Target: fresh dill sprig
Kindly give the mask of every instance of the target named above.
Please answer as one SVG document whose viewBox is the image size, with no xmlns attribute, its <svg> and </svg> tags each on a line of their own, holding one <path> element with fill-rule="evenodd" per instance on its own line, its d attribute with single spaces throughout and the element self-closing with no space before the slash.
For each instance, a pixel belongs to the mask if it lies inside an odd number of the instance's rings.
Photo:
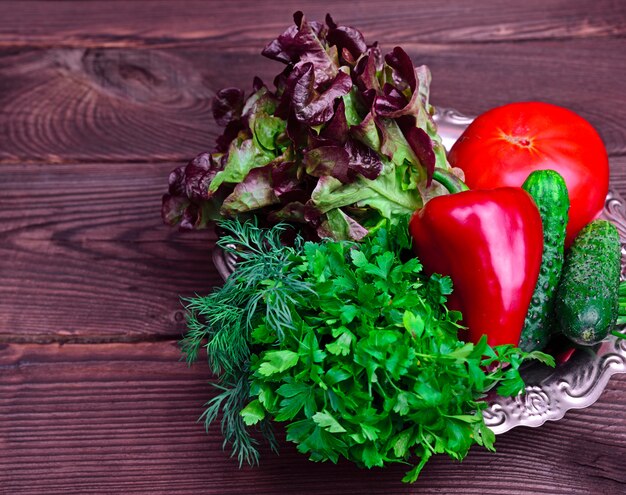
<svg viewBox="0 0 626 495">
<path fill-rule="evenodd" d="M 231 233 L 218 240 L 218 246 L 237 255 L 239 259 L 235 270 L 222 287 L 207 295 L 183 300 L 186 302 L 188 331 L 180 345 L 190 364 L 197 359 L 200 348 L 204 345 L 207 349 L 211 371 L 220 375 L 224 369 L 227 374 L 239 368 L 250 357 L 247 344 L 249 332 L 262 315 L 266 325 L 276 332 L 278 340 L 282 339 L 284 329 L 292 326 L 290 306 L 296 303 L 298 299 L 311 290 L 310 286 L 288 270 L 289 265 L 301 255 L 303 247 L 302 238 L 296 236 L 293 246 L 282 245 L 281 237 L 287 227 L 284 223 L 268 229 L 259 228 L 254 221 L 224 220 L 217 224 L 224 230 Z"/>
<path fill-rule="evenodd" d="M 302 281 L 300 276 L 289 269 L 292 264 L 299 261 L 303 251 L 303 240 L 297 235 L 291 246 L 285 246 L 282 239 L 288 226 L 280 224 L 268 229 L 260 229 L 254 221 L 225 220 L 218 223 L 219 227 L 228 233 L 218 241 L 218 245 L 227 251 L 236 254 L 238 258 L 235 270 L 222 286 L 208 295 L 185 299 L 188 331 L 179 344 L 189 364 L 197 360 L 201 347 L 206 348 L 209 368 L 219 381 L 214 385 L 220 392 L 207 403 L 205 412 L 201 417 L 207 428 L 223 412 L 221 425 L 226 445 L 231 443 L 233 455 L 237 456 L 240 463 L 258 464 L 257 443 L 243 421 L 240 412 L 249 400 L 249 375 L 248 368 L 251 351 L 249 345 L 251 331 L 262 322 L 278 343 L 283 339 L 285 330 L 293 326 L 292 309 L 306 296 L 314 295 L 309 284 Z M 269 442 L 273 450 L 277 447 L 269 420 L 260 424 L 261 433 Z"/>
<path fill-rule="evenodd" d="M 251 465 L 259 464 L 259 453 L 256 447 L 258 443 L 249 433 L 245 425 L 242 417 L 239 413 L 249 399 L 249 377 L 247 373 L 242 373 L 234 383 L 223 384 L 213 384 L 221 392 L 205 404 L 206 409 L 199 420 L 204 420 L 206 430 L 217 417 L 220 411 L 222 411 L 221 431 L 224 438 L 223 446 L 225 449 L 228 444 L 232 444 L 232 456 L 237 456 L 240 467 L 246 462 Z"/>
</svg>

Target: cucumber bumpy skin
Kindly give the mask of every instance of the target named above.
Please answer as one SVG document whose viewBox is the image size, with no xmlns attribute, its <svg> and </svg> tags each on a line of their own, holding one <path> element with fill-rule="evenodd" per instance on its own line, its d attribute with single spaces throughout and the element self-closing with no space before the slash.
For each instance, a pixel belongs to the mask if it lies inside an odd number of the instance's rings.
<svg viewBox="0 0 626 495">
<path fill-rule="evenodd" d="M 555 296 L 564 260 L 564 243 L 570 203 L 566 183 L 560 174 L 552 170 L 539 170 L 530 174 L 522 186 L 532 197 L 539 210 L 542 221 L 544 243 L 540 272 L 525 320 L 518 347 L 527 352 L 543 349 L 552 335 L 554 327 L 553 312 Z"/>
<path fill-rule="evenodd" d="M 582 229 L 574 241 L 566 257 L 562 275 L 557 291 L 555 310 L 558 323 L 563 334 L 574 342 L 583 345 L 593 345 L 603 340 L 616 323 L 619 310 L 618 290 L 620 281 L 621 261 L 621 246 L 618 232 L 614 225 L 605 220 L 595 220 Z"/>
</svg>

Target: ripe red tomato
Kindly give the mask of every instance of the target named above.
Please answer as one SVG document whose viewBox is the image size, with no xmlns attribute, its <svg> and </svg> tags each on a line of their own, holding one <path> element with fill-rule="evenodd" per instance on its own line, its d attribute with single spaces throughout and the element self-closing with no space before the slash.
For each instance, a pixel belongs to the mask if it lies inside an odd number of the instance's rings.
<svg viewBox="0 0 626 495">
<path fill-rule="evenodd" d="M 539 102 L 522 102 L 509 104 L 489 110 L 475 119 L 452 147 L 448 156 L 450 164 L 464 170 L 466 183 L 471 189 L 489 189 L 504 186 L 521 186 L 531 172 L 540 169 L 553 169 L 562 175 L 567 185 L 571 204 L 567 228 L 566 245 L 570 245 L 577 232 L 602 211 L 608 190 L 609 168 L 607 152 L 599 135 L 587 121 L 570 110 L 551 104 Z"/>
</svg>

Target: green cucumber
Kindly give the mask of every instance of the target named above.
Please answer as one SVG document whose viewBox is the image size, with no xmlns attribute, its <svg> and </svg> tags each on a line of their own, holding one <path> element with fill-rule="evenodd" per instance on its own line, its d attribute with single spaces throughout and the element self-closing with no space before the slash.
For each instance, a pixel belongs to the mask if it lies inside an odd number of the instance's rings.
<svg viewBox="0 0 626 495">
<path fill-rule="evenodd" d="M 562 275 L 557 291 L 555 311 L 559 327 L 563 334 L 575 343 L 586 345 L 593 345 L 604 339 L 612 329 L 616 323 L 619 312 L 619 291 L 621 264 L 621 246 L 618 232 L 614 225 L 605 220 L 595 220 L 582 229 L 574 241 L 566 257 Z"/>
<path fill-rule="evenodd" d="M 553 332 L 553 323 L 552 319 L 554 300 L 564 260 L 564 241 L 568 219 L 569 199 L 566 183 L 560 174 L 552 170 L 539 170 L 530 174 L 522 186 L 531 196 L 538 207 L 542 221 L 544 239 L 541 268 L 536 286 L 531 300 L 519 343 L 521 349 L 528 352 L 544 348 Z"/>
</svg>

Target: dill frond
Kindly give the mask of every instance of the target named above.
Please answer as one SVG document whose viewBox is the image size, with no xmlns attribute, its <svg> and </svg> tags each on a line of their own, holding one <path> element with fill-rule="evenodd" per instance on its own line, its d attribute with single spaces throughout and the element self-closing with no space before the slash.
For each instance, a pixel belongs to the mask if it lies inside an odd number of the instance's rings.
<svg viewBox="0 0 626 495">
<path fill-rule="evenodd" d="M 205 405 L 206 409 L 201 417 L 207 428 L 222 413 L 221 423 L 226 445 L 230 444 L 240 463 L 258 464 L 257 443 L 239 414 L 249 400 L 248 379 L 248 367 L 251 351 L 249 344 L 251 331 L 262 322 L 275 335 L 278 342 L 283 341 L 286 332 L 294 328 L 292 316 L 294 308 L 305 298 L 315 294 L 310 285 L 302 281 L 301 276 L 288 268 L 295 262 L 302 260 L 304 242 L 298 235 L 291 246 L 284 246 L 281 240 L 288 226 L 282 223 L 269 229 L 260 229 L 254 221 L 224 220 L 217 225 L 227 232 L 218 242 L 219 246 L 239 257 L 234 271 L 222 287 L 205 296 L 198 296 L 183 300 L 187 313 L 187 333 L 179 344 L 189 364 L 197 360 L 202 347 L 206 348 L 208 365 L 211 371 L 220 380 L 215 386 L 220 392 Z M 268 441 L 273 451 L 278 448 L 270 423 L 264 420 L 259 426 L 261 433 Z"/>
<path fill-rule="evenodd" d="M 258 442 L 251 435 L 247 429 L 242 417 L 239 413 L 244 408 L 249 397 L 249 382 L 247 373 L 242 373 L 236 382 L 226 385 L 214 384 L 221 392 L 205 404 L 206 408 L 199 420 L 204 420 L 206 431 L 222 410 L 221 431 L 224 438 L 223 449 L 231 443 L 231 457 L 237 456 L 240 468 L 245 462 L 251 465 L 258 465 L 259 461 Z"/>
</svg>

